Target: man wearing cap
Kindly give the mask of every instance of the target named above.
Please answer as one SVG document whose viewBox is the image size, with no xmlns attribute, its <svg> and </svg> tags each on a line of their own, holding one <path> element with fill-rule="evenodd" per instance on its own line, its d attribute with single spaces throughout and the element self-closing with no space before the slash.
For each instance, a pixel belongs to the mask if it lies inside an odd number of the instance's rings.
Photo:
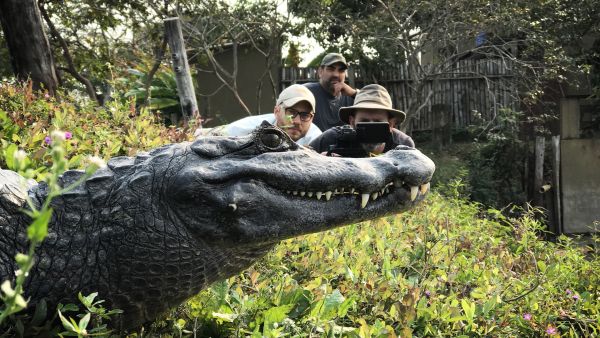
<svg viewBox="0 0 600 338">
<path fill-rule="evenodd" d="M 412 148 L 416 147 L 413 141 L 408 135 L 393 127 L 405 120 L 406 116 L 404 112 L 392 108 L 392 103 L 391 98 L 387 90 L 382 86 L 375 84 L 371 84 L 362 88 L 356 96 L 354 105 L 340 108 L 339 113 L 339 119 L 354 129 L 359 122 L 389 122 L 390 135 L 385 143 L 367 144 L 357 145 L 364 150 L 364 156 L 371 154 L 380 154 L 389 151 L 399 145 L 404 145 Z M 323 154 L 327 154 L 333 146 L 337 145 L 340 135 L 340 131 L 345 127 L 334 127 L 325 131 L 318 137 L 311 142 L 309 146 L 318 152 Z"/>
<path fill-rule="evenodd" d="M 317 125 L 322 131 L 342 124 L 338 116 L 338 111 L 340 107 L 352 106 L 357 91 L 344 82 L 346 77 L 347 63 L 345 59 L 341 54 L 335 53 L 330 53 L 325 55 L 318 70 L 319 82 L 310 83 L 304 84 L 314 95 L 316 103 L 315 117 L 313 123 Z"/>
<path fill-rule="evenodd" d="M 301 85 L 295 84 L 284 89 L 280 94 L 274 107 L 273 114 L 265 114 L 248 117 L 240 119 L 222 127 L 212 128 L 216 130 L 207 133 L 210 135 L 241 136 L 249 134 L 264 121 L 276 125 L 285 131 L 289 135 L 292 140 L 301 145 L 306 145 L 322 133 L 320 129 L 312 123 L 314 115 L 315 99 L 311 92 L 305 87 Z"/>
</svg>

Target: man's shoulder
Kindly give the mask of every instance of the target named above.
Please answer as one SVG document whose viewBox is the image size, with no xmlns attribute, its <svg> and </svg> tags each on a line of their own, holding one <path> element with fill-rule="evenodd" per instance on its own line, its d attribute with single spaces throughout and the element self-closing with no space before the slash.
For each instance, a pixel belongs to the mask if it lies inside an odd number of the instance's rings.
<svg viewBox="0 0 600 338">
<path fill-rule="evenodd" d="M 306 87 L 310 89 L 315 88 L 316 88 L 320 87 L 320 83 L 318 82 L 310 82 L 302 84 Z"/>
<path fill-rule="evenodd" d="M 322 142 L 329 142 L 332 140 L 336 140 L 338 136 L 339 131 L 341 127 L 342 126 L 334 126 L 322 132 L 316 139 L 320 140 Z"/>
<path fill-rule="evenodd" d="M 405 133 L 393 127 L 392 132 L 393 138 L 393 142 L 397 145 L 404 145 L 415 148 L 415 144 L 411 137 L 409 136 Z"/>
<path fill-rule="evenodd" d="M 317 95 L 321 94 L 325 92 L 319 82 L 311 82 L 307 83 L 302 84 L 313 93 L 313 95 Z"/>
<path fill-rule="evenodd" d="M 311 123 L 311 125 L 305 136 L 297 141 L 295 142 L 301 145 L 308 145 L 315 139 L 322 135 L 322 131 L 313 123 Z"/>
<path fill-rule="evenodd" d="M 274 116 L 271 112 L 266 114 L 257 115 L 253 116 L 249 116 L 235 121 L 226 126 L 226 130 L 225 133 L 229 136 L 242 136 L 250 133 L 264 121 L 274 124 L 275 120 Z"/>
</svg>

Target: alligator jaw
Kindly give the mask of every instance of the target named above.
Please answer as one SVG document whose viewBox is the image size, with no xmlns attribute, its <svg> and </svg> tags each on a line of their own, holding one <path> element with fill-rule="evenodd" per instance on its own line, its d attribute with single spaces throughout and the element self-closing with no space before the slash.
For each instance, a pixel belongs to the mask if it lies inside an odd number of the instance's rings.
<svg viewBox="0 0 600 338">
<path fill-rule="evenodd" d="M 410 197 L 410 201 L 414 202 L 418 196 L 424 196 L 429 190 L 430 184 L 429 182 L 416 186 L 411 186 L 399 180 L 395 180 L 390 182 L 379 188 L 368 191 L 363 191 L 351 186 L 344 186 L 330 190 L 321 189 L 322 191 L 317 189 L 297 190 L 286 190 L 285 192 L 292 201 L 295 199 L 314 199 L 318 201 L 326 202 L 336 198 L 351 197 L 357 201 L 356 205 L 364 209 L 369 203 L 373 203 L 379 199 L 387 198 L 399 189 L 404 189 L 404 194 L 408 193 Z"/>
</svg>

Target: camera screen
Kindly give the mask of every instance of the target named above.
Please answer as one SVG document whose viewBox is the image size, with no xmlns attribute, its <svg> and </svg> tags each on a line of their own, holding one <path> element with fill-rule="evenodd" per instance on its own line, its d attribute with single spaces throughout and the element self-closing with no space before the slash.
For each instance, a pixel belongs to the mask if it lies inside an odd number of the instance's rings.
<svg viewBox="0 0 600 338">
<path fill-rule="evenodd" d="M 390 127 L 388 122 L 359 122 L 355 125 L 357 141 L 360 143 L 383 143 L 388 141 L 391 136 Z"/>
</svg>

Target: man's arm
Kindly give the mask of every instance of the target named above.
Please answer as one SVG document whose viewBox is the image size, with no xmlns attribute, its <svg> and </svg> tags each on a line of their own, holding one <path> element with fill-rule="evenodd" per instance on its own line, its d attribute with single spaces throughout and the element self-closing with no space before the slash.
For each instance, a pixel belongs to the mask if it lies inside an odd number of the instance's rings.
<svg viewBox="0 0 600 338">
<path fill-rule="evenodd" d="M 334 90 L 336 94 L 340 93 L 345 96 L 354 97 L 355 97 L 358 92 L 358 90 L 353 88 L 346 83 L 344 82 L 339 82 L 334 85 Z M 338 95 L 333 95 L 336 96 Z"/>
<path fill-rule="evenodd" d="M 320 135 L 316 138 L 311 141 L 309 145 L 312 149 L 319 153 L 326 152 L 328 151 L 330 145 L 336 144 L 336 137 L 337 133 L 335 127 L 327 130 Z"/>
</svg>

